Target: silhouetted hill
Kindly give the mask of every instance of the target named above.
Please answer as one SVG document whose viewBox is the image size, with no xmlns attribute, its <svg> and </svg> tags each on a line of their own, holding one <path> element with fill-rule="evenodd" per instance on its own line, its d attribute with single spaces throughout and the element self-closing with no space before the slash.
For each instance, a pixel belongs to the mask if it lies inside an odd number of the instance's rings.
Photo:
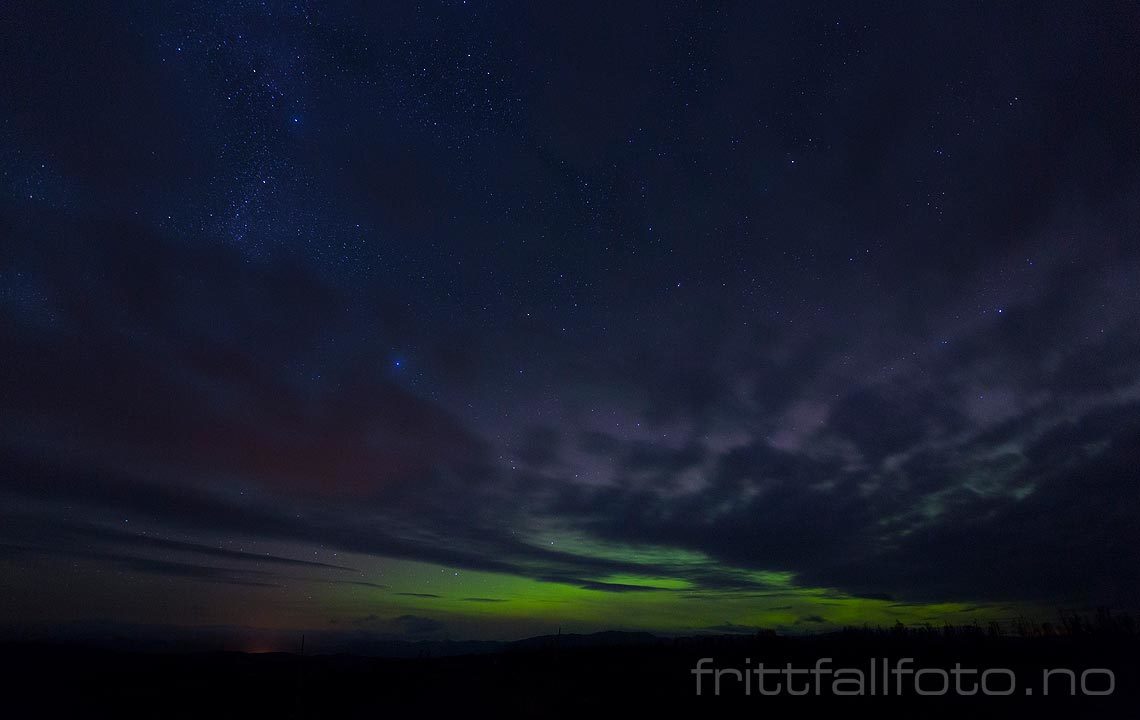
<svg viewBox="0 0 1140 720">
<path fill-rule="evenodd" d="M 650 633 L 642 632 L 605 631 L 591 634 L 564 634 L 537 636 L 505 644 L 505 649 L 515 651 L 559 648 L 563 649 L 624 646 L 630 647 L 659 644 L 666 641 Z"/>
<path fill-rule="evenodd" d="M 672 638 L 617 632 L 541 636 L 513 643 L 381 642 L 367 648 L 373 656 L 338 654 L 311 656 L 287 653 L 250 654 L 235 652 L 151 653 L 57 644 L 7 644 L 0 647 L 6 717 L 223 717 L 326 718 L 491 713 L 497 717 L 580 717 L 584 714 L 705 717 L 739 713 L 875 713 L 880 717 L 924 717 L 999 716 L 1133 718 L 1140 699 L 1136 633 L 1088 626 L 1071 633 L 992 634 L 983 628 L 854 630 L 815 636 L 789 637 L 766 633 Z M 828 669 L 857 668 L 866 673 L 877 663 L 906 659 L 908 668 L 954 668 L 1001 669 L 1017 681 L 1016 691 L 1002 696 L 969 695 L 919 696 L 910 684 L 898 692 L 879 683 L 876 693 L 842 698 L 825 682 L 821 695 L 760 695 L 731 674 L 738 668 L 811 668 L 825 658 Z M 1113 693 L 1104 695 L 1071 691 L 1063 675 L 1046 698 L 1041 693 L 1042 670 L 1071 667 L 1075 678 L 1094 668 L 1088 688 L 1096 694 L 1106 690 L 1104 670 L 1112 671 Z M 715 691 L 714 667 L 727 670 L 719 696 Z M 700 675 L 701 693 L 694 672 L 703 658 L 709 673 Z M 998 674 L 993 686 L 1001 692 L 1005 678 Z M 801 690 L 809 677 L 800 675 Z"/>
</svg>

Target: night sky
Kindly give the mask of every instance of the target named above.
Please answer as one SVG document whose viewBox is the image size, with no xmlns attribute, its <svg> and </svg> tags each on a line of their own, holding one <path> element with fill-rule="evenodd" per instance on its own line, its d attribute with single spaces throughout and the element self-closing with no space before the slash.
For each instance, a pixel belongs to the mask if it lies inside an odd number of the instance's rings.
<svg viewBox="0 0 1140 720">
<path fill-rule="evenodd" d="M 266 2 L 3 3 L 0 30 L 0 632 L 15 635 L 206 628 L 261 644 L 306 631 L 336 637 L 489 639 L 614 629 L 675 633 L 826 630 L 841 626 L 1050 617 L 1060 608 L 1138 608 L 1140 598 L 1140 13 L 1134 3 L 652 3 Z"/>
</svg>

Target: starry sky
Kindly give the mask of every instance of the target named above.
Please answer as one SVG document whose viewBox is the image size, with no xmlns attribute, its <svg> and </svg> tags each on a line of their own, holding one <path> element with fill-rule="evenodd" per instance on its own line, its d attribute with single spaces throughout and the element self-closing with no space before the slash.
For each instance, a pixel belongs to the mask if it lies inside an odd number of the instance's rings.
<svg viewBox="0 0 1140 720">
<path fill-rule="evenodd" d="M 0 603 L 3 634 L 80 632 L 84 627 L 218 629 L 236 636 L 303 631 L 334 637 L 505 639 L 550 632 L 622 629 L 675 633 L 824 630 L 848 624 L 978 622 L 1102 605 L 1136 610 L 1140 586 L 1140 14 L 1133 3 L 783 3 L 199 2 L 56 3 L 14 1 L 0 8 Z"/>
</svg>

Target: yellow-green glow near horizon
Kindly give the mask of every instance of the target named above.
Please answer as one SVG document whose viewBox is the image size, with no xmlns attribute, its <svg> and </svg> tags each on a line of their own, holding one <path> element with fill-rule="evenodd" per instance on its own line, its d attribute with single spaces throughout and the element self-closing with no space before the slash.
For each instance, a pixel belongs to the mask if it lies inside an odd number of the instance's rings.
<svg viewBox="0 0 1140 720">
<path fill-rule="evenodd" d="M 323 586 L 319 607 L 338 623 L 348 623 L 357 617 L 415 615 L 439 620 L 464 637 L 504 639 L 547 632 L 589 632 L 611 629 L 679 634 L 771 628 L 784 632 L 818 632 L 854 625 L 933 624 L 982 622 L 1011 615 L 1008 606 L 968 603 L 909 603 L 851 596 L 831 589 L 799 586 L 791 573 L 738 570 L 739 577 L 751 580 L 753 587 L 727 590 L 699 588 L 686 578 L 626 573 L 583 579 L 623 588 L 615 591 L 504 574 L 461 570 L 418 562 L 386 561 L 380 580 L 390 587 Z M 660 548 L 631 548 L 629 556 L 658 563 L 670 559 L 679 566 L 713 566 L 710 560 L 692 552 L 674 552 Z M 617 547 L 608 546 L 608 554 L 616 554 Z"/>
</svg>

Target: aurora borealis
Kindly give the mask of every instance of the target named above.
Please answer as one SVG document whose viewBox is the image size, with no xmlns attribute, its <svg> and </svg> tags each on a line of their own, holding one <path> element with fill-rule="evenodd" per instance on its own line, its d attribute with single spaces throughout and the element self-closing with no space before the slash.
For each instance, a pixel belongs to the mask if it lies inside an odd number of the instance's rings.
<svg viewBox="0 0 1140 720">
<path fill-rule="evenodd" d="M 6 637 L 68 636 L 97 630 L 231 634 L 240 649 L 280 649 L 304 632 L 316 646 L 346 638 L 497 639 L 618 629 L 674 634 L 826 631 L 849 625 L 979 623 L 1103 606 L 1135 611 L 1140 591 L 1140 16 L 1133 5 L 784 3 L 547 5 L 468 2 L 318 4 L 227 2 L 7 3 L 0 11 L 0 499 L 0 631 Z"/>
</svg>

